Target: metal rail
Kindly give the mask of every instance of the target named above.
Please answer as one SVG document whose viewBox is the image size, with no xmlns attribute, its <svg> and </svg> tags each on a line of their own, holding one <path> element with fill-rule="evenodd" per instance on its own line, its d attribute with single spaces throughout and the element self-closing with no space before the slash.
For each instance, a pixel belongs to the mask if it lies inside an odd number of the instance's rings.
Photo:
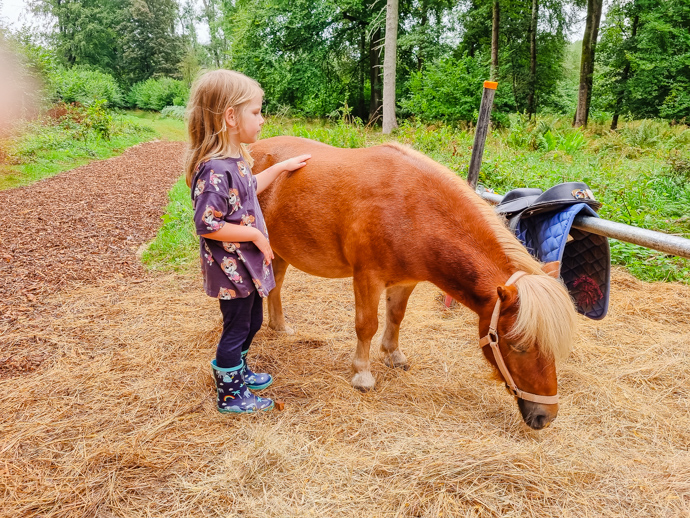
<svg viewBox="0 0 690 518">
<path fill-rule="evenodd" d="M 690 239 L 632 226 L 589 216 L 576 216 L 572 226 L 581 230 L 660 251 L 677 256 L 690 259 Z M 503 196 L 486 191 L 477 193 L 483 198 L 492 203 L 497 204 L 502 200 Z"/>
</svg>

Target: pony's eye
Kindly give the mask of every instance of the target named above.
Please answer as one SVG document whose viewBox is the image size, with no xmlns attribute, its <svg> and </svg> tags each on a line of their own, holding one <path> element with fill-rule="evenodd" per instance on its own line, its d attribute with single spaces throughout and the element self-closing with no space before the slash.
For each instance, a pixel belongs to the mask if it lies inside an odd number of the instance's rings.
<svg viewBox="0 0 690 518">
<path fill-rule="evenodd" d="M 510 347 L 514 350 L 522 353 L 527 352 L 530 348 L 531 350 L 531 344 L 524 342 L 520 341 L 522 342 L 518 342 L 510 344 Z"/>
</svg>

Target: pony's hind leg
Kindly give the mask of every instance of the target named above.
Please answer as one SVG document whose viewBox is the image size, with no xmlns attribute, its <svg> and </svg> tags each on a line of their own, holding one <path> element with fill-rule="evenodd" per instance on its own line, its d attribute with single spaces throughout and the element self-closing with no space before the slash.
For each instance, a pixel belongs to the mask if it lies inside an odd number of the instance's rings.
<svg viewBox="0 0 690 518">
<path fill-rule="evenodd" d="M 358 340 L 357 347 L 353 361 L 353 369 L 355 374 L 352 380 L 353 387 L 362 391 L 372 390 L 375 385 L 375 380 L 371 372 L 370 360 L 369 358 L 371 341 L 378 328 L 378 303 L 383 287 L 382 283 L 372 277 L 365 274 L 354 274 L 354 288 L 356 311 L 355 327 Z"/>
<path fill-rule="evenodd" d="M 296 332 L 286 324 L 285 318 L 282 306 L 281 297 L 281 288 L 284 281 L 286 271 L 289 265 L 284 259 L 274 253 L 273 265 L 273 269 L 276 285 L 274 289 L 270 291 L 267 302 L 269 319 L 268 327 L 278 332 L 283 332 L 292 335 Z"/>
<path fill-rule="evenodd" d="M 402 368 L 407 370 L 409 367 L 406 357 L 399 348 L 399 336 L 400 324 L 404 317 L 409 297 L 416 286 L 416 283 L 411 285 L 404 285 L 392 286 L 386 290 L 386 325 L 381 340 L 381 350 L 384 354 L 384 363 L 388 366 L 394 368 Z"/>
</svg>

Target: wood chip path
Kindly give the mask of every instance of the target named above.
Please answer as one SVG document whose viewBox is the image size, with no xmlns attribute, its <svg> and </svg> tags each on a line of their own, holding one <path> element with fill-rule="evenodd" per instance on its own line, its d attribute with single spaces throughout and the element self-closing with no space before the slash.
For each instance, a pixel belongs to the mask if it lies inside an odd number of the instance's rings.
<svg viewBox="0 0 690 518">
<path fill-rule="evenodd" d="M 119 276 L 135 279 L 144 275 L 144 271 L 135 254 L 139 247 L 154 238 L 161 223 L 160 218 L 168 201 L 167 192 L 181 175 L 185 143 L 155 141 L 132 147 L 120 156 L 101 161 L 96 161 L 28 186 L 0 192 L 0 371 L 9 358 L 3 351 L 2 337 L 18 326 L 20 321 L 41 317 L 42 297 L 78 283 L 89 283 Z"/>
</svg>

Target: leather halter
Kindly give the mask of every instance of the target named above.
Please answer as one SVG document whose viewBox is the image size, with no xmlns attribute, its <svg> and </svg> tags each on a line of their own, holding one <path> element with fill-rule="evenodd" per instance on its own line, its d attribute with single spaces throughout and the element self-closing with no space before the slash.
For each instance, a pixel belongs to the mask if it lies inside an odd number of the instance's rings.
<svg viewBox="0 0 690 518">
<path fill-rule="evenodd" d="M 515 383 L 505 363 L 498 344 L 499 337 L 497 330 L 498 321 L 500 314 L 501 300 L 499 296 L 496 302 L 493 312 L 488 333 L 485 337 L 481 338 L 479 342 L 480 347 L 483 348 L 488 345 L 491 346 L 496 363 L 506 383 L 506 387 L 518 398 L 538 403 L 547 404 L 558 404 L 558 395 L 550 396 L 539 395 L 526 392 L 519 389 Z M 514 283 L 521 277 L 527 273 L 519 270 L 513 274 L 504 285 L 508 286 Z"/>
</svg>

